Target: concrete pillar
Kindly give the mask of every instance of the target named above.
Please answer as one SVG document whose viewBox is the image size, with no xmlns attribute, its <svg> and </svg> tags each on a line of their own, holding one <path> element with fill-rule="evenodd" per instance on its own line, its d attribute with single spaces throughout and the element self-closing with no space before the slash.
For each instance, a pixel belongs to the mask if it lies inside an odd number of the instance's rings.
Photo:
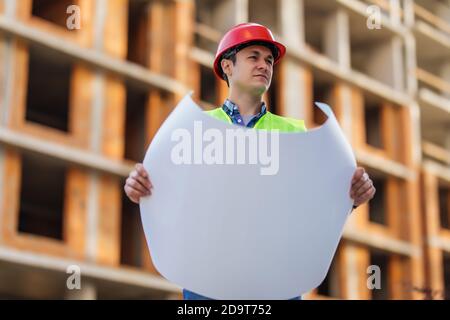
<svg viewBox="0 0 450 320">
<path fill-rule="evenodd" d="M 281 0 L 280 15 L 281 34 L 285 40 L 288 46 L 293 46 L 298 48 L 304 46 L 305 41 L 304 30 L 304 26 L 305 22 L 304 17 L 304 4 L 303 0 Z"/>
<path fill-rule="evenodd" d="M 3 70 L 0 74 L 0 125 L 8 125 L 10 114 L 11 114 L 12 88 L 15 73 L 13 69 L 15 54 L 14 56 L 15 44 L 14 46 L 15 41 L 5 37 L 1 37 L 0 46 L 0 70 Z M 16 15 L 17 2 L 13 0 L 4 0 L 4 15 L 10 19 L 14 19 Z"/>
<path fill-rule="evenodd" d="M 244 23 L 244 22 L 248 22 L 248 9 L 249 5 L 248 0 L 234 0 L 235 4 L 236 11 L 235 12 L 235 24 Z"/>
<path fill-rule="evenodd" d="M 395 89 L 400 91 L 404 91 L 404 72 L 402 52 L 402 40 L 397 35 L 381 44 L 369 52 L 368 51 L 367 68 L 368 74 L 378 80 L 391 86 Z M 380 66 L 384 66 L 381 69 Z"/>
<path fill-rule="evenodd" d="M 326 55 L 344 68 L 349 69 L 350 67 L 350 59 L 349 18 L 347 13 L 343 9 L 339 9 L 328 16 L 325 22 L 323 40 L 323 47 Z"/>
<path fill-rule="evenodd" d="M 401 11 L 400 0 L 391 0 L 389 1 L 390 11 L 390 21 L 392 24 L 397 26 L 400 25 L 401 22 L 400 9 Z"/>
<path fill-rule="evenodd" d="M 11 99 L 13 93 L 12 89 L 14 73 L 13 67 L 14 63 L 14 41 L 5 37 L 0 37 L 0 70 L 1 68 L 0 77 L 0 126 L 7 126 L 12 108 Z M 3 221 L 4 187 L 6 183 L 4 180 L 5 160 L 5 149 L 0 145 L 0 221 Z M 16 9 L 16 1 L 12 0 L 4 0 L 3 5 L 4 10 L 3 15 L 14 20 Z M 3 239 L 2 235 L 0 235 L 0 239 Z"/>
<path fill-rule="evenodd" d="M 403 0 L 403 12 L 404 16 L 403 21 L 406 27 L 411 28 L 414 26 L 415 22 L 414 4 L 414 0 Z"/>
<path fill-rule="evenodd" d="M 445 62 L 440 69 L 440 77 L 450 83 L 450 58 Z M 443 94 L 446 98 L 450 99 L 450 92 L 443 92 Z"/>
<path fill-rule="evenodd" d="M 294 61 L 288 57 L 283 60 L 282 69 L 280 68 L 279 72 L 281 72 L 280 78 L 283 88 L 280 93 L 282 96 L 281 101 L 283 101 L 282 110 L 280 110 L 282 115 L 298 119 L 309 120 L 308 110 L 312 109 L 312 81 L 310 72 L 308 69 Z"/>
<path fill-rule="evenodd" d="M 406 89 L 408 94 L 412 97 L 416 97 L 418 89 L 418 83 L 416 73 L 417 66 L 416 47 L 416 43 L 415 38 L 412 32 L 408 32 L 405 36 L 405 57 L 406 75 L 405 73 L 406 79 Z"/>
<path fill-rule="evenodd" d="M 352 300 L 365 300 L 370 299 L 370 292 L 367 286 L 367 281 L 368 275 L 366 271 L 370 263 L 370 259 L 369 254 L 367 249 L 353 244 L 347 245 L 344 255 L 345 263 L 348 269 L 343 272 L 346 272 L 347 283 L 345 284 L 347 288 L 347 299 Z"/>
</svg>

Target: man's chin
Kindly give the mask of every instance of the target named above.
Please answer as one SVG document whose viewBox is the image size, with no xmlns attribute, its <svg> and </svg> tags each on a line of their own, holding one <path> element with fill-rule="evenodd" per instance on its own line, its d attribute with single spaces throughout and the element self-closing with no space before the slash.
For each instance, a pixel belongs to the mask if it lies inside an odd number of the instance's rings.
<svg viewBox="0 0 450 320">
<path fill-rule="evenodd" d="M 241 89 L 250 93 L 253 95 L 263 95 L 269 88 L 270 87 L 262 83 L 253 83 L 251 84 L 242 84 L 240 85 Z"/>
<path fill-rule="evenodd" d="M 253 85 L 250 90 L 251 90 L 252 93 L 256 95 L 262 95 L 268 90 L 268 86 L 264 85 Z"/>
</svg>

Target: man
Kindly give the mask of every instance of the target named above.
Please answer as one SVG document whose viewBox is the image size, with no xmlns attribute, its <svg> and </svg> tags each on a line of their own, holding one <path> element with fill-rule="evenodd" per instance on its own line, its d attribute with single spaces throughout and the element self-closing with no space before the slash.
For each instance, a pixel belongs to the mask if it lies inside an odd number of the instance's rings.
<svg viewBox="0 0 450 320">
<path fill-rule="evenodd" d="M 217 108 L 207 112 L 212 116 L 227 122 L 258 129 L 276 129 L 287 132 L 306 132 L 304 121 L 278 116 L 268 112 L 261 96 L 270 88 L 274 64 L 282 59 L 286 51 L 285 47 L 280 43 L 275 41 L 270 30 L 261 25 L 253 23 L 244 23 L 234 27 L 225 34 L 219 45 L 214 63 L 214 71 L 217 76 L 226 82 L 229 87 L 229 95 L 221 108 Z M 124 187 L 127 196 L 135 203 L 139 203 L 140 197 L 151 195 L 152 186 L 149 177 L 142 164 L 137 164 L 135 168 L 130 174 Z M 369 201 L 374 195 L 376 191 L 370 178 L 363 168 L 359 167 L 355 172 L 352 179 L 350 190 L 350 195 L 354 202 L 354 208 Z M 183 299 L 209 299 L 187 290 L 183 290 Z M 301 299 L 299 296 L 292 299 Z M 218 195 L 218 200 L 222 196 Z"/>
</svg>

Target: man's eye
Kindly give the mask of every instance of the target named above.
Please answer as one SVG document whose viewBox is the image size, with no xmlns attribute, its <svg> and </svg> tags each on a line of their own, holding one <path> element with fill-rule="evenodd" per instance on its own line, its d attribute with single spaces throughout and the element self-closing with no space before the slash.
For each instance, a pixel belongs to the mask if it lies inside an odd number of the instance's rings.
<svg viewBox="0 0 450 320">
<path fill-rule="evenodd" d="M 256 59 L 256 56 L 251 56 L 248 58 L 255 59 Z"/>
</svg>

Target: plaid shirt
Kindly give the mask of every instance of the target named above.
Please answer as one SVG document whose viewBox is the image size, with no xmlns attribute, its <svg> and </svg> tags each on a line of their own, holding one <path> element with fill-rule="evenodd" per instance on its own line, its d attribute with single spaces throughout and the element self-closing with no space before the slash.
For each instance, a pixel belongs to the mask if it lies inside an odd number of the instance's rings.
<svg viewBox="0 0 450 320">
<path fill-rule="evenodd" d="M 224 111 L 230 118 L 234 124 L 240 125 L 244 126 L 245 125 L 241 115 L 238 108 L 236 104 L 235 104 L 231 101 L 227 99 L 226 99 L 222 107 Z M 267 110 L 266 106 L 264 102 L 262 102 L 260 112 L 251 119 L 246 126 L 246 127 L 253 128 L 256 123 L 267 111 Z"/>
</svg>

